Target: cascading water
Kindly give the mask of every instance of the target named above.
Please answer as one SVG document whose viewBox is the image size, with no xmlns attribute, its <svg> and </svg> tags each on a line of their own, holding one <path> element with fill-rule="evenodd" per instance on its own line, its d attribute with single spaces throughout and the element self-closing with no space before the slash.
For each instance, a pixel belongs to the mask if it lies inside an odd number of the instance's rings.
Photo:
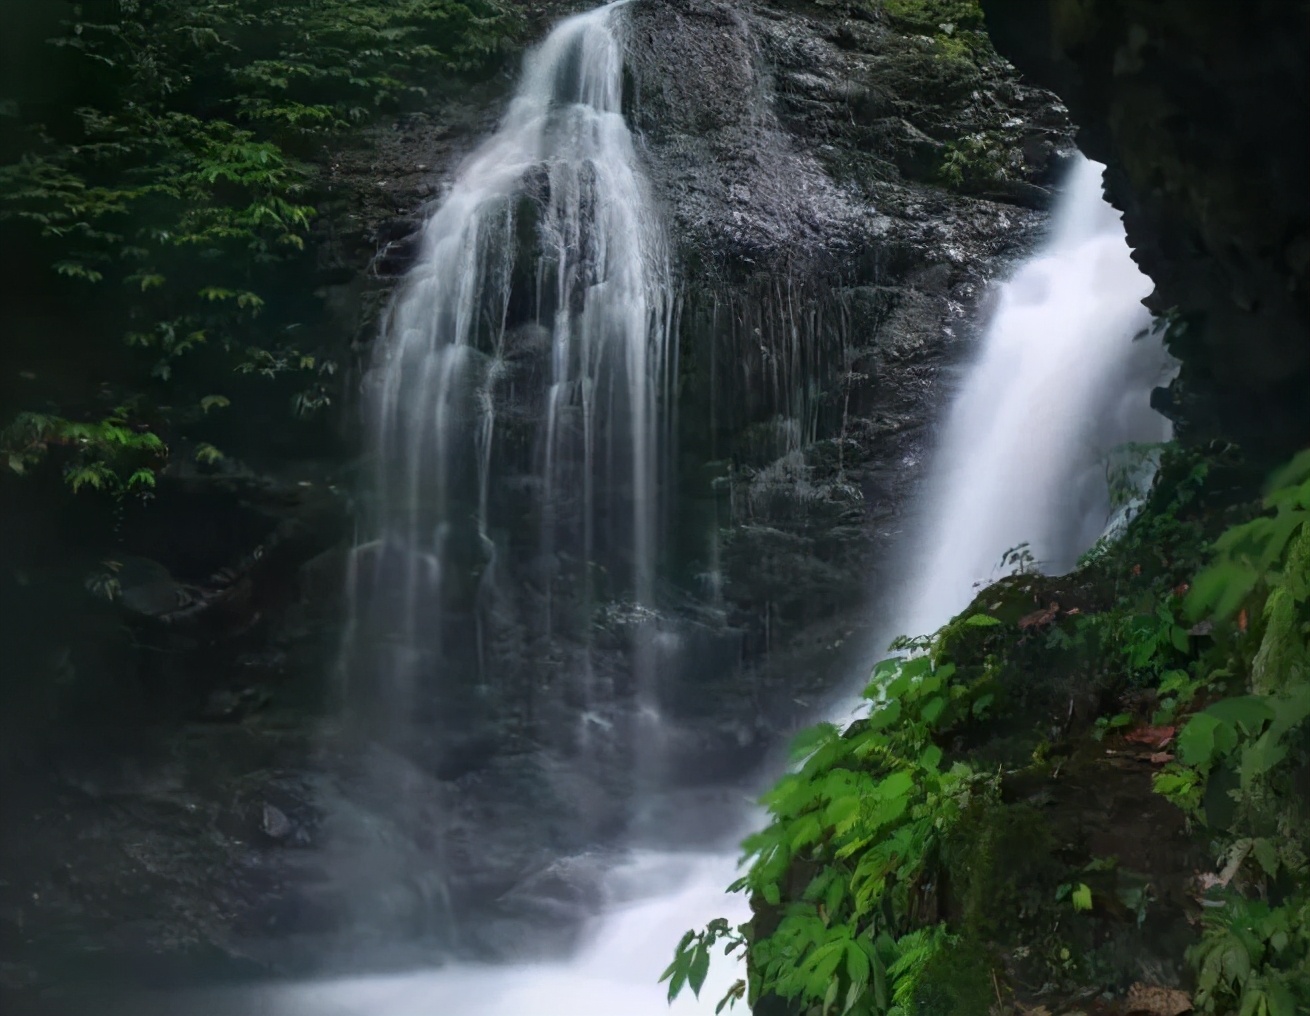
<svg viewBox="0 0 1310 1016">
<path fill-rule="evenodd" d="M 342 644 L 341 673 L 348 723 L 363 729 L 375 748 L 440 771 L 432 757 L 460 739 L 504 740 L 508 716 L 542 709 L 534 695 L 554 695 L 553 718 L 573 710 L 570 724 L 550 723 L 549 738 L 569 758 L 587 752 L 593 724 L 611 725 L 595 709 L 588 641 L 592 610 L 602 598 L 646 607 L 652 596 L 669 403 L 667 380 L 676 376 L 675 344 L 668 341 L 671 281 L 666 247 L 621 110 L 623 53 L 613 4 L 563 21 L 525 61 L 523 77 L 501 125 L 468 159 L 423 228 L 421 254 L 390 308 L 365 388 L 366 424 L 374 472 L 366 493 L 364 535 L 351 560 L 349 621 Z M 426 857 L 402 856 L 391 842 L 357 842 L 337 848 L 336 879 L 352 888 L 354 918 L 385 939 L 415 931 L 450 941 L 454 916 L 438 837 Z M 523 660 L 557 655 L 549 640 L 562 630 L 569 639 L 563 680 L 548 681 L 542 665 L 525 666 Z M 639 704 L 653 696 L 651 658 L 637 646 L 629 677 Z M 624 768 L 643 769 L 651 750 L 641 737 L 623 742 Z M 379 777 L 389 800 L 406 794 L 391 772 Z M 488 657 L 505 645 L 522 645 L 509 664 Z M 432 795 L 418 779 L 412 813 Z M 519 641 L 495 638 L 507 626 Z"/>
<path fill-rule="evenodd" d="M 1009 551 L 1027 552 L 1044 572 L 1067 571 L 1107 528 L 1113 511 L 1107 475 L 1116 447 L 1167 440 L 1169 424 L 1150 408 L 1150 392 L 1166 375 L 1168 359 L 1158 338 L 1146 334 L 1152 319 L 1141 303 L 1153 286 L 1131 260 L 1118 213 L 1101 198 L 1103 165 L 1080 158 L 1067 180 L 1049 243 L 1000 289 L 998 304 L 978 359 L 971 365 L 943 432 L 925 499 L 925 521 L 919 538 L 904 552 L 911 562 L 909 610 L 897 619 L 906 635 L 929 634 L 969 603 L 976 586 L 993 577 Z"/>
<path fill-rule="evenodd" d="M 573 213 L 546 219 L 547 233 L 562 243 L 556 265 L 561 289 L 552 327 L 551 423 L 547 429 L 547 492 L 570 475 L 612 477 L 613 446 L 601 450 L 594 419 L 621 426 L 632 449 L 630 492 L 649 491 L 655 455 L 650 445 L 663 334 L 658 329 L 658 250 L 617 110 L 619 51 L 604 10 L 564 23 L 531 64 L 507 125 L 478 153 L 429 228 L 429 257 L 397 309 L 378 407 L 384 505 L 378 537 L 401 559 L 406 577 L 400 631 L 418 631 L 423 609 L 437 597 L 447 528 L 457 524 L 441 506 L 457 495 L 454 435 L 465 432 L 444 428 L 458 404 L 494 382 L 496 316 L 478 318 L 480 298 L 508 270 L 492 238 L 513 227 L 512 196 L 527 173 L 555 151 L 553 170 L 577 186 L 592 172 L 593 194 L 626 195 L 632 202 L 607 221 L 630 227 L 623 235 L 598 230 L 586 259 L 574 260 L 567 233 L 549 234 L 550 222 L 579 225 Z M 980 356 L 968 370 L 941 440 L 935 478 L 927 487 L 925 520 L 912 548 L 906 550 L 910 605 L 895 620 L 900 631 L 931 632 L 969 601 L 975 584 L 988 579 L 1006 550 L 1026 542 L 1047 569 L 1065 568 L 1102 533 L 1110 513 L 1104 454 L 1116 444 L 1167 437 L 1167 424 L 1148 409 L 1149 391 L 1163 377 L 1166 358 L 1157 339 L 1136 337 L 1149 321 L 1139 302 L 1151 287 L 1135 269 L 1115 212 L 1100 198 L 1100 166 L 1082 160 L 1071 176 L 1047 247 L 1023 265 L 1002 289 Z M 742 898 L 720 895 L 733 876 L 732 854 L 691 855 L 635 849 L 630 863 L 612 871 L 607 888 L 608 910 L 592 922 L 588 943 L 571 962 L 521 964 L 512 968 L 459 965 L 405 975 L 325 981 L 210 999 L 204 1012 L 223 1015 L 258 1011 L 276 1016 L 663 1016 L 669 1009 L 657 980 L 681 932 L 710 917 L 747 918 Z M 698 1001 L 685 993 L 673 1013 L 709 1013 L 736 974 L 720 959 Z M 566 95 L 593 103 L 571 113 L 554 110 L 566 66 L 571 82 L 579 67 L 606 68 L 604 82 L 583 72 L 581 89 Z M 582 170 L 580 161 L 550 146 L 568 135 L 591 160 L 622 154 L 621 165 L 609 164 L 611 190 L 600 189 L 601 168 Z M 485 412 L 474 444 L 484 477 L 494 425 Z M 635 539 L 633 577 L 638 589 L 652 548 Z M 582 310 L 566 316 L 565 299 L 572 286 Z M 634 508 L 634 531 L 654 524 Z M 565 467 L 560 449 L 581 455 Z M 594 274 L 604 264 L 618 275 Z"/>
<path fill-rule="evenodd" d="M 497 579 L 495 529 L 511 524 L 495 517 L 491 486 L 498 471 L 518 467 L 531 484 L 540 516 L 539 554 L 547 563 L 544 629 L 551 630 L 553 588 L 570 580 L 587 587 L 596 568 L 603 568 L 612 587 L 641 604 L 650 600 L 655 556 L 665 378 L 675 376 L 666 318 L 670 287 L 665 239 L 649 202 L 622 112 L 622 52 L 611 5 L 564 21 L 527 60 L 522 81 L 499 130 L 470 158 L 423 230 L 423 252 L 384 324 L 382 348 L 366 385 L 375 470 L 368 539 L 356 550 L 354 615 L 345 655 L 347 679 L 367 671 L 371 695 L 392 696 L 394 708 L 408 709 L 407 690 L 439 669 L 442 610 L 477 608 Z M 496 417 L 511 385 L 538 386 L 545 396 L 514 394 L 521 418 L 508 430 Z M 518 327 L 518 347 L 507 350 L 507 326 L 527 317 L 536 328 Z"/>
</svg>

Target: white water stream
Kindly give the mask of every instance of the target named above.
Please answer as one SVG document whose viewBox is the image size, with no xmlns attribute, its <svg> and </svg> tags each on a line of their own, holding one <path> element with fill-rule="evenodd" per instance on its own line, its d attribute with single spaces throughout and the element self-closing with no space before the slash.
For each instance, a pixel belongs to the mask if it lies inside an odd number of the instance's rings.
<svg viewBox="0 0 1310 1016">
<path fill-rule="evenodd" d="M 1149 407 L 1150 391 L 1165 379 L 1169 360 L 1157 337 L 1143 334 L 1152 321 L 1141 303 L 1153 287 L 1131 259 L 1118 213 L 1102 199 L 1102 165 L 1081 158 L 1067 178 L 1048 245 L 1023 264 L 1000 290 L 998 304 L 977 360 L 971 364 L 943 431 L 924 498 L 924 522 L 912 545 L 903 549 L 911 596 L 899 628 L 908 635 L 930 634 L 968 604 L 978 585 L 996 576 L 1004 554 L 1025 544 L 1039 570 L 1055 575 L 1066 571 L 1105 532 L 1113 512 L 1107 475 L 1116 447 L 1167 440 L 1170 425 Z"/>
<path fill-rule="evenodd" d="M 591 475 L 596 442 L 606 432 L 591 421 L 621 389 L 633 494 L 634 582 L 639 591 L 649 578 L 651 520 L 640 514 L 652 488 L 655 398 L 667 355 L 659 322 L 663 243 L 649 213 L 619 106 L 621 52 L 606 8 L 563 22 L 532 59 L 505 124 L 472 159 L 428 227 L 428 254 L 397 313 L 390 355 L 404 367 L 385 374 L 378 426 L 395 451 L 379 480 L 391 503 L 379 536 L 407 553 L 405 630 L 420 626 L 424 583 L 439 581 L 442 531 L 424 506 L 449 496 L 442 421 L 464 378 L 476 388 L 486 373 L 464 373 L 475 359 L 494 370 L 495 354 L 472 343 L 474 291 L 489 284 L 487 233 L 511 227 L 509 198 L 532 165 L 550 165 L 562 247 L 556 266 L 561 288 L 576 284 L 576 274 L 593 272 L 580 315 L 562 298 L 552 337 L 556 353 L 547 448 L 562 448 L 561 411 L 565 402 L 580 412 L 580 480 Z M 1139 303 L 1151 288 L 1130 259 L 1119 218 L 1100 197 L 1100 166 L 1084 161 L 1071 173 L 1049 243 L 1000 287 L 999 303 L 977 360 L 968 368 L 940 442 L 921 527 L 905 552 L 908 603 L 896 627 L 915 634 L 934 630 L 969 601 L 977 584 L 993 576 L 1004 552 L 1026 541 L 1047 571 L 1067 568 L 1104 530 L 1110 511 L 1103 463 L 1112 446 L 1167 438 L 1167 425 L 1148 406 L 1149 391 L 1161 379 L 1167 361 L 1156 338 L 1135 338 L 1150 321 Z M 699 1001 L 687 994 L 670 1010 L 656 981 L 682 932 L 716 916 L 745 920 L 745 900 L 722 893 L 736 873 L 733 854 L 694 855 L 638 850 L 609 876 L 606 909 L 591 925 L 584 947 L 568 962 L 500 967 L 452 966 L 407 974 L 331 979 L 208 998 L 187 1012 L 284 1016 L 653 1016 L 707 1014 L 739 973 L 719 957 Z M 579 242 L 578 183 L 595 172 L 596 260 L 577 264 L 566 251 Z M 576 91 L 560 96 L 564 74 L 575 75 Z M 547 489 L 558 455 L 548 455 Z M 610 395 L 596 399 L 602 378 Z"/>
<path fill-rule="evenodd" d="M 502 437 L 497 405 L 536 415 L 532 459 L 517 482 L 531 484 L 542 519 L 538 553 L 561 567 L 557 551 L 582 564 L 581 574 L 546 579 L 544 630 L 550 632 L 553 584 L 588 583 L 598 567 L 637 604 L 649 603 L 653 578 L 665 385 L 677 373 L 668 332 L 669 263 L 662 225 L 651 205 L 621 108 L 623 47 L 615 26 L 619 2 L 565 20 L 527 57 L 521 82 L 499 129 L 468 159 L 423 229 L 422 251 L 384 322 L 379 354 L 367 380 L 367 423 L 375 470 L 365 535 L 352 560 L 350 623 L 342 656 L 346 682 L 363 673 L 373 693 L 404 714 L 419 683 L 442 673 L 441 613 L 452 596 L 469 595 L 449 578 L 480 562 L 480 598 L 495 592 L 498 548 L 491 529 L 517 523 L 492 517 L 490 486 L 500 463 L 516 456 L 521 433 Z M 513 359 L 540 359 L 544 398 L 514 392 Z M 507 351 L 509 321 L 527 295 L 532 338 Z"/>
</svg>

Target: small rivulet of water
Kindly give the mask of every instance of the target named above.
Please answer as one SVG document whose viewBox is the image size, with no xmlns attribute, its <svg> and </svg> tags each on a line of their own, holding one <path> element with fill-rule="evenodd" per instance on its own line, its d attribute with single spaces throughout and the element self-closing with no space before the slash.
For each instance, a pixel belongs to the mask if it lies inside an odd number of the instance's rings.
<svg viewBox="0 0 1310 1016">
<path fill-rule="evenodd" d="M 370 697 L 389 699 L 394 716 L 423 682 L 468 678 L 441 673 L 443 611 L 480 621 L 479 600 L 495 593 L 500 531 L 522 531 L 524 510 L 535 516 L 539 535 L 535 550 L 517 554 L 535 562 L 544 606 L 534 628 L 551 631 L 554 590 L 584 588 L 602 573 L 608 596 L 649 603 L 657 549 L 659 487 L 675 344 L 668 341 L 669 271 L 666 245 L 622 113 L 622 50 L 613 5 L 563 21 L 531 55 L 502 125 L 468 159 L 423 229 L 421 255 L 392 304 L 366 385 L 368 443 L 374 469 L 362 533 L 351 567 L 351 616 L 342 663 L 346 682 L 366 678 Z M 496 494 L 509 475 L 525 495 L 497 518 Z"/>
</svg>

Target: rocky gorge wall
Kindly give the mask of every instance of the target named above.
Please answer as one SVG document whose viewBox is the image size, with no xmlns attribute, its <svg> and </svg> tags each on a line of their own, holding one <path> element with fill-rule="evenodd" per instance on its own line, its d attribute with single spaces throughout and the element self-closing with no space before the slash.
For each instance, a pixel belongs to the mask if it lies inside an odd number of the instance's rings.
<svg viewBox="0 0 1310 1016">
<path fill-rule="evenodd" d="M 1158 287 L 1149 304 L 1158 314 L 1176 309 L 1181 326 L 1170 336 L 1170 350 L 1182 361 L 1182 371 L 1162 409 L 1181 421 L 1183 437 L 1236 439 L 1264 463 L 1284 457 L 1310 440 L 1310 415 L 1304 402 L 1310 387 L 1310 45 L 1310 5 L 1300 0 L 1268 0 L 1244 4 L 1142 0 L 982 0 L 993 41 L 1031 80 L 1055 91 L 1068 105 L 1085 153 L 1108 164 L 1108 196 L 1122 211 L 1135 258 Z"/>
<path fill-rule="evenodd" d="M 896 19 L 883 6 L 680 1 L 632 5 L 629 15 L 631 118 L 647 151 L 652 180 L 669 218 L 682 288 L 679 509 L 672 523 L 675 572 L 690 589 L 695 574 L 712 579 L 714 601 L 745 638 L 747 656 L 809 643 L 838 644 L 863 622 L 867 597 L 889 573 L 881 572 L 934 422 L 939 374 L 965 352 L 985 310 L 986 285 L 1035 242 L 1045 222 L 1044 207 L 1072 145 L 1065 112 L 1047 93 L 1028 87 L 980 39 L 977 51 L 944 46 L 940 29 Z M 776 686 L 785 712 L 825 665 L 782 652 L 766 663 L 755 688 Z M 965 139 L 984 137 L 1001 169 L 964 182 L 943 172 Z"/>
<path fill-rule="evenodd" d="M 575 630 L 545 643 L 533 626 L 532 561 L 517 562 L 506 585 L 517 594 L 492 621 L 498 692 L 486 699 L 455 691 L 389 741 L 363 735 L 333 711 L 332 660 L 355 467 L 353 387 L 369 358 L 380 310 L 415 254 L 411 235 L 464 156 L 496 121 L 510 83 L 506 74 L 436 89 L 431 107 L 378 127 L 327 157 L 320 180 L 314 320 L 353 366 L 340 388 L 339 439 L 233 477 L 168 479 L 170 524 L 130 518 L 122 603 L 85 610 L 95 628 L 66 653 L 32 663 L 79 708 L 52 710 L 52 736 L 20 752 L 6 804 L 0 922 L 15 959 L 4 976 L 18 986 L 50 983 L 71 954 L 80 962 L 112 934 L 116 956 L 299 969 L 357 934 L 441 938 L 446 920 L 476 918 L 464 947 L 490 957 L 516 951 L 586 914 L 596 867 L 557 860 L 606 848 L 635 827 L 626 768 L 635 701 L 624 681 L 644 618 L 609 602 L 589 647 Z M 843 671 L 842 649 L 867 615 L 951 376 L 986 314 L 988 285 L 1038 242 L 1072 134 L 1063 106 L 996 57 L 973 23 L 946 28 L 911 5 L 637 0 L 628 8 L 628 115 L 676 248 L 680 361 L 676 484 L 671 488 L 658 628 L 685 647 L 661 675 L 661 705 L 670 722 L 667 781 L 682 790 L 705 775 L 740 779 Z M 590 651 L 602 695 L 589 767 L 577 764 L 574 662 Z M 83 740 L 105 700 L 118 703 L 109 737 Z M 364 844 L 381 844 L 387 864 L 363 864 Z M 543 21 L 580 5 L 537 4 Z M 372 910 L 351 912 L 362 879 Z M 673 806 L 661 803 L 646 825 L 658 828 Z M 107 662 L 86 647 L 122 650 Z"/>
</svg>

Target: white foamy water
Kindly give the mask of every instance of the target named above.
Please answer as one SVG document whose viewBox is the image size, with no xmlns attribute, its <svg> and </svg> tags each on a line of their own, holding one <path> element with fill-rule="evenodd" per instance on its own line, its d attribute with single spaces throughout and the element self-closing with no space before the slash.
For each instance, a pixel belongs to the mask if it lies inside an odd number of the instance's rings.
<svg viewBox="0 0 1310 1016">
<path fill-rule="evenodd" d="M 1157 336 L 1141 335 L 1152 320 L 1141 302 L 1153 287 L 1131 259 L 1119 215 L 1102 197 L 1102 165 L 1081 158 L 1066 181 L 1050 241 L 1003 285 L 977 361 L 969 367 L 942 434 L 925 496 L 924 522 L 912 546 L 904 550 L 910 607 L 898 620 L 901 634 L 930 634 L 969 603 L 978 586 L 997 576 L 1003 555 L 1025 543 L 1041 572 L 1066 572 L 1105 530 L 1112 514 L 1106 464 L 1117 445 L 1167 441 L 1170 425 L 1149 407 L 1150 391 L 1166 377 L 1168 358 Z"/>
<path fill-rule="evenodd" d="M 717 955 L 699 1000 L 687 991 L 672 1005 L 667 1004 L 665 986 L 656 983 L 683 932 L 720 916 L 738 924 L 750 917 L 744 898 L 723 892 L 737 874 L 735 855 L 640 851 L 610 873 L 607 889 L 612 902 L 607 912 L 588 927 L 585 944 L 571 962 L 500 966 L 454 965 L 405 973 L 320 979 L 312 982 L 221 989 L 135 998 L 126 1008 L 97 1001 L 96 1010 L 110 1016 L 707 1016 L 741 973 L 736 963 Z"/>
<path fill-rule="evenodd" d="M 503 471 L 531 485 L 540 515 L 540 558 L 566 554 L 578 573 L 547 579 L 545 629 L 550 631 L 552 584 L 590 583 L 597 567 L 638 604 L 650 602 L 656 549 L 659 469 L 669 378 L 677 376 L 666 321 L 670 284 L 667 245 L 621 111 L 623 50 L 616 23 L 619 2 L 565 20 L 527 57 L 520 83 L 501 125 L 466 162 L 423 228 L 421 254 L 390 309 L 366 385 L 366 427 L 374 469 L 362 541 L 352 557 L 350 621 L 342 654 L 346 683 L 360 677 L 403 716 L 423 682 L 442 678 L 441 611 L 477 561 L 481 599 L 498 580 L 496 530 L 523 525 L 517 515 L 495 518 L 491 490 Z M 533 419 L 531 463 L 519 462 L 522 430 L 506 435 L 498 406 Z M 539 361 L 541 376 L 522 377 L 524 363 Z"/>
<path fill-rule="evenodd" d="M 640 852 L 611 876 L 611 888 L 634 897 L 618 903 L 589 929 L 588 943 L 571 963 L 492 967 L 466 966 L 394 976 L 365 977 L 277 989 L 262 998 L 269 1016 L 666 1016 L 698 1016 L 709 1013 L 739 975 L 733 963 L 718 955 L 698 1001 L 688 990 L 670 1007 L 663 986 L 656 983 L 683 932 L 721 916 L 740 922 L 750 917 L 740 897 L 726 897 L 723 890 L 736 876 L 735 858 L 730 855 L 686 855 Z M 646 896 L 654 886 L 665 886 L 663 896 Z"/>
</svg>

